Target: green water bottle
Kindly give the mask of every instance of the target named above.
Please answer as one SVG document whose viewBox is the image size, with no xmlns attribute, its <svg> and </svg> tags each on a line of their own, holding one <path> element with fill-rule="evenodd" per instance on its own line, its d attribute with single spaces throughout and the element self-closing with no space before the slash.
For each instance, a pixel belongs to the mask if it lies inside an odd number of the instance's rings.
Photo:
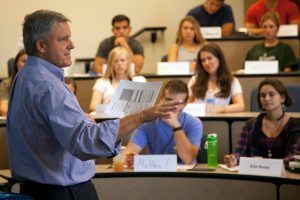
<svg viewBox="0 0 300 200">
<path fill-rule="evenodd" d="M 205 146 L 207 150 L 207 159 L 208 167 L 211 168 L 216 168 L 218 164 L 218 147 L 217 134 L 215 133 L 210 133 L 212 134 L 208 134 L 207 139 Z"/>
</svg>

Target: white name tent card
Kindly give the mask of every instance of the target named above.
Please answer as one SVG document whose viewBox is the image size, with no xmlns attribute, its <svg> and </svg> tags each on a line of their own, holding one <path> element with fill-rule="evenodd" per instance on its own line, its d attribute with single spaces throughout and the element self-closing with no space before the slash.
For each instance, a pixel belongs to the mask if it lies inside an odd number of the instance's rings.
<svg viewBox="0 0 300 200">
<path fill-rule="evenodd" d="M 202 34 L 205 39 L 223 38 L 222 37 L 221 27 L 201 27 L 200 29 Z"/>
<path fill-rule="evenodd" d="M 121 116 L 127 115 L 131 113 L 138 112 L 148 107 L 153 106 L 155 102 L 160 91 L 161 82 L 147 82 L 149 83 L 141 82 L 135 82 L 131 81 L 121 80 L 111 102 L 105 108 L 104 112 L 111 115 L 118 116 L 123 117 Z"/>
<path fill-rule="evenodd" d="M 278 37 L 283 37 L 294 36 L 298 36 L 298 26 L 295 24 L 287 24 L 283 25 L 280 25 L 279 30 L 277 34 Z"/>
<path fill-rule="evenodd" d="M 190 103 L 186 105 L 183 111 L 193 116 L 197 117 L 201 116 L 205 116 L 205 104 L 203 103 Z"/>
<path fill-rule="evenodd" d="M 278 73 L 279 69 L 279 65 L 277 60 L 273 60 L 275 61 L 245 61 L 245 74 L 274 74 Z"/>
<path fill-rule="evenodd" d="M 240 159 L 239 170 L 239 174 L 254 175 L 268 176 L 272 176 L 279 177 L 285 174 L 285 170 L 284 166 L 283 161 L 282 159 L 271 159 L 259 158 L 251 157 L 253 158 L 245 157 L 241 157 Z"/>
<path fill-rule="evenodd" d="M 190 71 L 189 62 L 159 62 L 157 65 L 157 74 L 160 75 L 175 75 L 190 74 Z"/>
<path fill-rule="evenodd" d="M 177 155 L 173 154 L 175 155 L 135 155 L 134 158 L 134 171 L 137 172 L 176 172 L 177 170 Z"/>
</svg>

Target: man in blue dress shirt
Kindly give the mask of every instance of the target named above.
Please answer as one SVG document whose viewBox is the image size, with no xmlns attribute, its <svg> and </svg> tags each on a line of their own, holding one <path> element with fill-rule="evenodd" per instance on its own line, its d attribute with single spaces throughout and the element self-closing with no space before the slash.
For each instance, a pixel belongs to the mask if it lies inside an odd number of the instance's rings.
<svg viewBox="0 0 300 200">
<path fill-rule="evenodd" d="M 64 82 L 64 73 L 63 68 L 71 65 L 71 51 L 74 47 L 70 37 L 69 19 L 57 12 L 46 10 L 39 10 L 26 16 L 23 26 L 23 36 L 26 53 L 29 57 L 23 69 L 17 75 L 13 84 L 10 99 L 7 123 L 10 165 L 12 176 L 21 182 L 20 187 L 20 193 L 31 195 L 36 199 L 98 199 L 96 191 L 90 180 L 95 174 L 95 164 L 93 159 L 100 157 L 112 157 L 120 151 L 122 137 L 130 133 L 144 122 L 154 120 L 160 117 L 165 118 L 170 118 L 170 111 L 176 110 L 180 102 L 176 101 L 155 106 L 134 114 L 129 115 L 121 119 L 109 121 L 98 124 L 91 121 L 84 113 L 80 107 L 74 95 L 68 88 Z"/>
</svg>

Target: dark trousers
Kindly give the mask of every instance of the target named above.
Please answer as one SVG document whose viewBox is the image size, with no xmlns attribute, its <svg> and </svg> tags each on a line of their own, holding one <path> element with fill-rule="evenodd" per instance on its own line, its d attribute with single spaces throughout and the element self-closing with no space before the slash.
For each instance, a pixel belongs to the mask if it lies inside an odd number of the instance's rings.
<svg viewBox="0 0 300 200">
<path fill-rule="evenodd" d="M 68 186 L 62 186 L 54 185 L 42 184 L 34 182 L 28 181 L 30 182 L 22 182 L 20 185 L 20 193 L 23 194 L 32 196 L 35 200 L 99 200 L 97 194 L 96 190 L 92 182 L 90 181 L 85 182 L 74 185 Z"/>
</svg>

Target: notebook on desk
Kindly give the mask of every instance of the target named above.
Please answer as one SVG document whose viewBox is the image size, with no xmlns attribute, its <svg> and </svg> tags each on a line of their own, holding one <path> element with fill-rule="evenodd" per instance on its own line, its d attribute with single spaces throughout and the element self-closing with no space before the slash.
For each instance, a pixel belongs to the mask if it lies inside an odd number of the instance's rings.
<svg viewBox="0 0 300 200">
<path fill-rule="evenodd" d="M 208 168 L 206 164 L 194 164 L 196 165 L 192 168 L 187 170 L 190 171 L 214 171 L 217 169 L 213 168 Z"/>
</svg>

